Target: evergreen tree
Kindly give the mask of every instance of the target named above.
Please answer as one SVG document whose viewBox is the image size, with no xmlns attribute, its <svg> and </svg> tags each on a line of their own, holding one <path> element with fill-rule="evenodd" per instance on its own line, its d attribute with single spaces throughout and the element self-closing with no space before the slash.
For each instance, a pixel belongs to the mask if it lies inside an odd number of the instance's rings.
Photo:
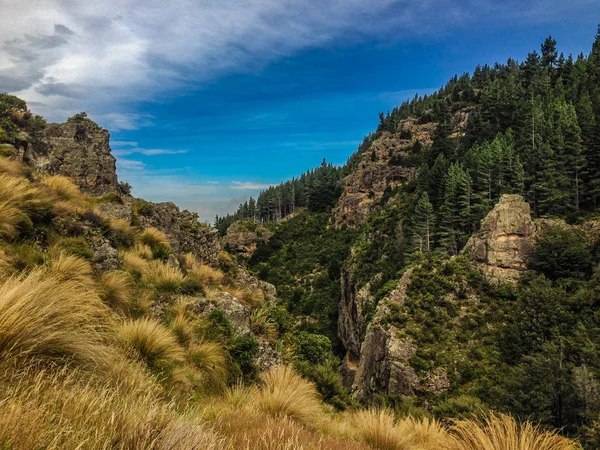
<svg viewBox="0 0 600 450">
<path fill-rule="evenodd" d="M 425 251 L 429 252 L 431 250 L 432 242 L 432 237 L 434 233 L 434 229 L 433 229 L 435 218 L 433 207 L 429 200 L 427 192 L 423 192 L 419 198 L 414 212 L 415 228 L 414 239 L 416 249 L 417 247 L 422 254 Z"/>
</svg>

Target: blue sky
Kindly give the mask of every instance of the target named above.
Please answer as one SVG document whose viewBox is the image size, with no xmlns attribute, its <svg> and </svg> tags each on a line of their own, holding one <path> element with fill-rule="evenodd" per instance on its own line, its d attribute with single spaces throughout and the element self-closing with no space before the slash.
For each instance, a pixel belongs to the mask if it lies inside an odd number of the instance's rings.
<svg viewBox="0 0 600 450">
<path fill-rule="evenodd" d="M 113 1 L 32 1 L 3 0 L 3 28 L 0 32 L 0 89 L 26 98 L 32 110 L 58 122 L 83 109 L 110 132 L 120 178 L 132 184 L 134 195 L 157 201 L 173 201 L 182 207 L 198 212 L 204 221 L 233 210 L 239 202 L 272 183 L 278 183 L 319 164 L 323 158 L 342 165 L 364 137 L 378 122 L 378 112 L 393 108 L 407 98 L 434 91 L 454 75 L 473 70 L 476 64 L 503 62 L 510 56 L 521 60 L 550 34 L 558 41 L 559 50 L 568 53 L 588 52 L 600 17 L 599 0 L 556 1 L 494 1 L 308 0 L 300 1 L 266 0 L 175 1 L 168 3 L 150 0 L 141 5 L 133 0 Z"/>
</svg>

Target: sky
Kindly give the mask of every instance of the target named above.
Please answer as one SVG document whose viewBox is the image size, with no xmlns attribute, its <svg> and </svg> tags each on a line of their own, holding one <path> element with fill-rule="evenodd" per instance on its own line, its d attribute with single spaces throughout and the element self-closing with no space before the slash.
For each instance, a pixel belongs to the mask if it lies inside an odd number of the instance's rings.
<svg viewBox="0 0 600 450">
<path fill-rule="evenodd" d="M 600 0 L 507 0 L 503 1 L 395 0 L 144 0 L 0 0 L 0 92 L 8 92 L 24 98 L 32 111 L 58 123 L 82 110 L 110 132 L 119 178 L 133 185 L 133 195 L 153 201 L 169 201 L 197 213 L 203 221 L 234 211 L 239 203 L 272 184 L 277 184 L 320 164 L 323 158 L 335 164 L 343 164 L 367 134 L 376 128 L 379 112 L 389 110 L 415 95 L 432 93 L 454 75 L 472 71 L 477 64 L 505 62 L 509 56 L 521 61 L 550 34 L 558 41 L 558 49 L 566 54 L 588 53 L 600 19 Z"/>
</svg>

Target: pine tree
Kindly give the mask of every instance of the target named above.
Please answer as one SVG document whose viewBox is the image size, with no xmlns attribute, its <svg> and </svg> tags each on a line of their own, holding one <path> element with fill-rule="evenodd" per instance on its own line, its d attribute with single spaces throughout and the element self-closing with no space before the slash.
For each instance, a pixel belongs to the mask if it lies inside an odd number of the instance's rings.
<svg viewBox="0 0 600 450">
<path fill-rule="evenodd" d="M 415 243 L 421 253 L 425 251 L 429 252 L 431 250 L 433 229 L 435 218 L 433 207 L 429 200 L 428 193 L 423 191 L 415 208 L 414 216 L 415 222 L 415 230 L 414 237 Z"/>
<path fill-rule="evenodd" d="M 557 60 L 558 54 L 556 47 L 557 42 L 549 35 L 541 46 L 541 50 L 542 56 L 541 63 L 543 66 L 553 68 Z"/>
</svg>

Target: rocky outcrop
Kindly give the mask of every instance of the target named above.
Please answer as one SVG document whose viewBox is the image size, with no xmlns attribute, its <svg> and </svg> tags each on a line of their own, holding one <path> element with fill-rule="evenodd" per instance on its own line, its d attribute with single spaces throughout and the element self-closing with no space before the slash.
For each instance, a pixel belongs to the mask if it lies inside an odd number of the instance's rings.
<svg viewBox="0 0 600 450">
<path fill-rule="evenodd" d="M 352 279 L 354 270 L 353 254 L 354 250 L 353 251 L 348 261 L 341 271 L 341 297 L 339 305 L 338 323 L 337 334 L 348 353 L 347 358 L 351 361 L 357 360 L 360 354 L 361 344 L 365 335 L 367 324 L 366 312 L 369 306 L 373 305 L 374 299 L 370 291 L 371 283 L 366 284 L 357 291 Z"/>
<path fill-rule="evenodd" d="M 29 145 L 23 156 L 24 160 L 32 164 L 41 172 L 49 174 L 60 174 L 72 178 L 82 191 L 94 195 L 100 195 L 110 192 L 119 192 L 119 187 L 116 172 L 116 161 L 111 152 L 109 141 L 110 133 L 85 117 L 80 119 L 72 119 L 62 124 L 48 124 L 44 131 L 43 142 L 35 146 Z"/>
<path fill-rule="evenodd" d="M 217 230 L 208 225 L 199 222 L 197 216 L 186 210 L 181 211 L 173 202 L 157 203 L 144 202 L 144 207 L 139 213 L 139 219 L 142 227 L 154 227 L 164 232 L 169 239 L 173 251 L 177 253 L 193 253 L 200 261 L 216 267 L 221 249 Z"/>
<path fill-rule="evenodd" d="M 250 258 L 256 249 L 258 244 L 268 242 L 271 238 L 273 234 L 267 227 L 250 219 L 235 222 L 228 228 L 227 233 L 222 239 L 223 248 L 229 252 L 241 256 L 246 259 Z"/>
<path fill-rule="evenodd" d="M 468 240 L 463 252 L 472 259 L 476 267 L 491 280 L 499 282 L 515 282 L 526 269 L 529 258 L 533 250 L 533 245 L 536 233 L 536 227 L 531 216 L 529 204 L 519 195 L 507 195 L 502 196 L 500 200 L 492 210 L 482 221 L 480 230 Z"/>
<path fill-rule="evenodd" d="M 412 271 L 410 268 L 404 274 L 393 291 L 377 305 L 376 311 L 373 319 L 367 328 L 366 335 L 361 347 L 360 358 L 353 386 L 359 398 L 369 398 L 375 393 L 412 395 L 419 383 L 419 378 L 410 365 L 410 360 L 415 354 L 417 347 L 410 337 L 402 334 L 400 329 L 388 323 L 386 319 L 394 306 L 400 306 L 404 303 L 407 289 Z"/>
<path fill-rule="evenodd" d="M 423 130 L 431 128 L 431 124 L 426 125 L 417 125 L 412 122 L 403 122 L 402 126 L 412 130 L 405 133 L 395 134 L 385 132 L 373 142 L 369 149 L 363 153 L 356 169 L 342 180 L 343 192 L 333 213 L 337 225 L 345 224 L 351 227 L 359 227 L 367 222 L 374 209 L 380 205 L 385 190 L 414 178 L 415 168 L 408 164 L 401 161 L 408 161 L 409 152 L 417 138 L 423 139 L 419 142 L 426 144 L 430 142 L 430 133 Z"/>
</svg>

